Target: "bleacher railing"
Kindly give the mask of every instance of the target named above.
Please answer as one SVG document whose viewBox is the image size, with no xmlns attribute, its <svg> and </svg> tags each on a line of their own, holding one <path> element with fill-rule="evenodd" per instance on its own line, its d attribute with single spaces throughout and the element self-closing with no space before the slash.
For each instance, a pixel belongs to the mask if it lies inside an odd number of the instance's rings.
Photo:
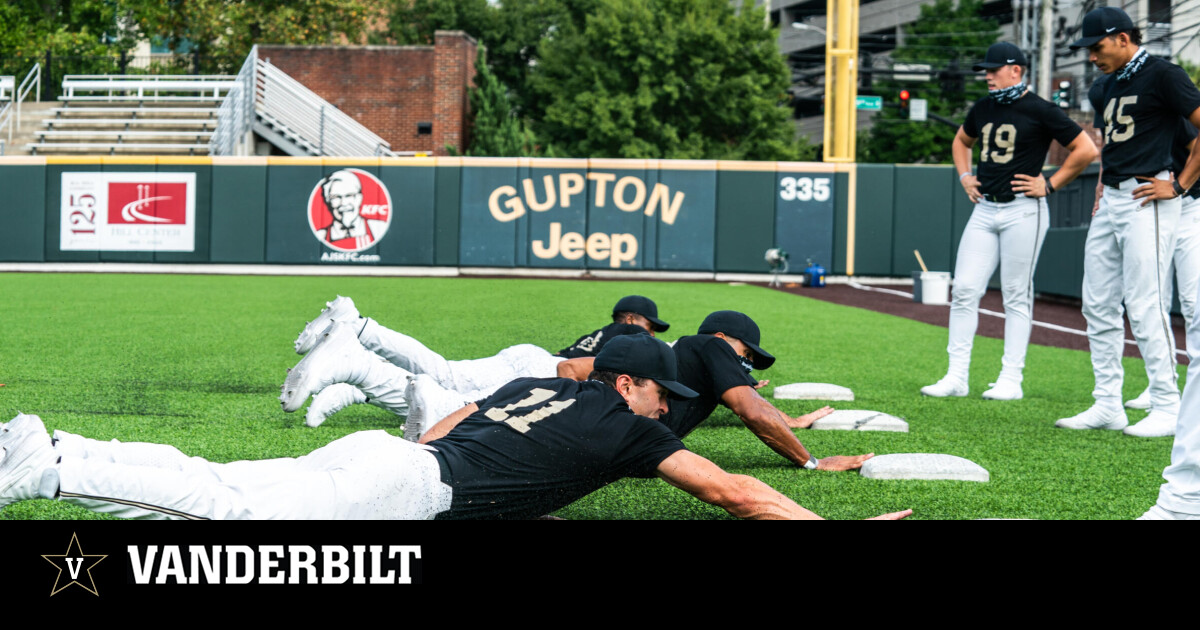
<svg viewBox="0 0 1200 630">
<path fill-rule="evenodd" d="M 233 86 L 219 111 L 217 128 L 210 142 L 211 155 L 244 155 L 250 153 L 246 139 L 257 118 L 309 154 L 323 156 L 394 156 L 389 143 L 267 61 L 258 58 L 257 47 L 253 47 Z"/>
<path fill-rule="evenodd" d="M 13 113 L 15 109 L 15 126 L 19 126 L 21 119 L 21 104 L 32 89 L 35 93 L 36 100 L 40 103 L 41 83 L 41 64 L 36 62 L 17 88 L 13 99 L 0 108 L 0 130 L 8 129 L 7 141 L 11 143 L 14 131 L 14 118 Z M 0 155 L 4 155 L 1 150 Z"/>
</svg>

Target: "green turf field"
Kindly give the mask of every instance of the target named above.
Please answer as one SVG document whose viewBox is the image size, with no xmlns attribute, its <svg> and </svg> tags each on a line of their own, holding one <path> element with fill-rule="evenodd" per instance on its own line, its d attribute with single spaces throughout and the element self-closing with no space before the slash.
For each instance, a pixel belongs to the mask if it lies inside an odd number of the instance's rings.
<svg viewBox="0 0 1200 630">
<path fill-rule="evenodd" d="M 858 400 L 833 406 L 883 411 L 907 419 L 911 433 L 800 431 L 800 439 L 815 455 L 922 452 L 951 454 L 971 459 L 991 472 L 990 483 L 869 480 L 855 474 L 799 470 L 767 448 L 723 407 L 684 441 L 689 448 L 730 471 L 756 476 L 805 506 L 828 518 L 861 518 L 912 507 L 914 519 L 1031 518 L 1040 519 L 1123 519 L 1138 516 L 1154 503 L 1173 440 L 1131 438 L 1115 431 L 1069 431 L 1053 428 L 1053 420 L 1085 410 L 1091 403 L 1092 374 L 1086 352 L 1030 346 L 1023 402 L 986 402 L 978 397 L 999 371 L 1002 341 L 977 338 L 969 399 L 922 398 L 918 389 L 938 379 L 946 370 L 945 329 L 891 316 L 811 300 L 758 287 L 720 284 L 454 278 L 442 279 L 252 277 L 142 275 L 0 274 L 0 422 L 21 412 L 39 414 L 48 426 L 99 439 L 163 442 L 215 461 L 298 456 L 354 431 L 380 428 L 399 435 L 403 421 L 384 410 L 364 405 L 340 413 L 315 430 L 302 426 L 302 412 L 283 414 L 277 399 L 286 370 L 300 358 L 292 352 L 295 336 L 335 294 L 352 296 L 363 314 L 414 336 L 453 360 L 487 356 L 515 343 L 532 342 L 554 351 L 606 323 L 613 303 L 623 295 L 638 293 L 652 297 L 672 329 L 661 337 L 669 341 L 692 332 L 709 311 L 738 309 L 754 317 L 763 331 L 763 346 L 779 358 L 773 369 L 757 374 L 775 384 L 803 381 L 831 382 L 853 388 Z M 656 480 L 624 480 L 559 511 L 558 517 L 577 519 L 728 518 L 722 510 L 702 503 Z M 32 501 L 3 508 L 0 518 L 95 518 L 91 512 L 50 501 Z M 1126 359 L 1126 399 L 1147 386 L 1142 361 Z M 823 403 L 780 400 L 779 407 L 793 415 L 809 412 Z M 1132 422 L 1145 412 L 1130 412 Z"/>
</svg>

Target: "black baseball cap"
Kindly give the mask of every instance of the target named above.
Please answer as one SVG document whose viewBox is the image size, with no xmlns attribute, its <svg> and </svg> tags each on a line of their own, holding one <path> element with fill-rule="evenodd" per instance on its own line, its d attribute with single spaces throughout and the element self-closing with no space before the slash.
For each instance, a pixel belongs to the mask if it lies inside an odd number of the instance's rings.
<svg viewBox="0 0 1200 630">
<path fill-rule="evenodd" d="M 1081 30 L 1081 38 L 1070 44 L 1070 49 L 1086 48 L 1109 36 L 1124 32 L 1130 32 L 1135 28 L 1129 15 L 1120 8 L 1107 6 L 1095 9 L 1087 13 L 1083 18 Z"/>
<path fill-rule="evenodd" d="M 651 323 L 653 329 L 657 332 L 666 332 L 669 328 L 670 324 L 659 319 L 656 304 L 651 300 L 643 296 L 636 295 L 632 295 L 621 298 L 614 307 L 613 314 L 621 312 L 632 312 L 646 317 Z"/>
<path fill-rule="evenodd" d="M 775 361 L 775 357 L 760 347 L 760 331 L 758 326 L 750 317 L 742 313 L 734 311 L 717 311 L 707 316 L 700 326 L 698 332 L 702 334 L 713 334 L 719 332 L 738 339 L 754 352 L 755 357 L 752 363 L 755 369 L 768 369 Z"/>
<path fill-rule="evenodd" d="M 1029 66 L 1028 61 L 1023 53 L 1016 45 L 1006 42 L 1001 42 L 991 45 L 987 50 L 984 61 L 975 64 L 972 70 L 977 71 L 999 68 L 1008 65 Z"/>
<path fill-rule="evenodd" d="M 680 398 L 695 398 L 698 393 L 677 381 L 678 368 L 673 350 L 666 343 L 647 334 L 643 334 L 617 336 L 606 343 L 596 357 L 593 364 L 593 369 L 643 378 L 650 378 L 665 388 L 673 395 Z"/>
</svg>

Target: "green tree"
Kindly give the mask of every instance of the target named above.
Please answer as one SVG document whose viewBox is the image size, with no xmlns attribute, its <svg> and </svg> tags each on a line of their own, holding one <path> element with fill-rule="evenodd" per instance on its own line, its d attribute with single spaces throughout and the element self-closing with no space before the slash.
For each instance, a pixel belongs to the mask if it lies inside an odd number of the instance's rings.
<svg viewBox="0 0 1200 630">
<path fill-rule="evenodd" d="M 968 72 L 973 63 L 983 58 L 987 48 L 998 39 L 999 33 L 996 21 L 980 17 L 983 0 L 961 0 L 956 7 L 952 0 L 938 0 L 933 4 L 921 6 L 920 18 L 905 30 L 905 44 L 895 50 L 892 57 L 897 63 L 928 64 L 937 72 L 957 67 L 958 72 Z M 956 131 L 954 127 L 932 120 L 921 122 L 908 121 L 897 109 L 887 108 L 875 115 L 860 161 L 904 163 L 951 163 L 951 143 Z M 897 103 L 900 90 L 908 89 L 914 98 L 927 99 L 929 112 L 960 123 L 971 104 L 986 94 L 986 85 L 965 76 L 961 88 L 937 79 L 927 83 L 901 83 L 894 81 L 876 81 L 877 90 L 887 103 Z"/>
<path fill-rule="evenodd" d="M 191 0 L 175 2 L 156 0 L 118 0 L 131 21 L 144 37 L 160 37 L 172 51 L 185 47 L 198 55 L 202 72 L 236 72 L 253 45 L 258 43 L 319 45 L 362 41 L 374 10 L 368 10 L 365 0 L 309 0 L 302 2 L 287 0 Z"/>
<path fill-rule="evenodd" d="M 53 58 L 67 58 L 72 60 L 70 71 L 81 73 L 102 73 L 115 71 L 120 51 L 128 51 L 134 44 L 133 38 L 122 31 L 118 24 L 118 8 L 116 0 L 12 0 L 0 5 L 0 74 L 24 75 L 35 62 L 43 61 L 48 51 Z"/>
<path fill-rule="evenodd" d="M 530 86 L 535 99 L 544 106 L 545 116 L 533 118 L 535 134 L 561 155 L 648 158 L 789 160 L 803 157 L 786 106 L 789 73 L 777 45 L 777 30 L 763 28 L 763 13 L 746 3 L 736 12 L 726 0 L 597 0 L 595 8 L 578 30 L 568 25 L 555 30 L 540 43 L 538 63 L 530 70 Z"/>
<path fill-rule="evenodd" d="M 509 99 L 508 90 L 487 67 L 485 49 L 481 46 L 476 64 L 475 88 L 471 90 L 469 97 L 474 119 L 470 147 L 465 154 L 475 156 L 514 157 L 535 155 L 536 145 L 533 135 L 527 124 L 516 116 Z"/>
</svg>

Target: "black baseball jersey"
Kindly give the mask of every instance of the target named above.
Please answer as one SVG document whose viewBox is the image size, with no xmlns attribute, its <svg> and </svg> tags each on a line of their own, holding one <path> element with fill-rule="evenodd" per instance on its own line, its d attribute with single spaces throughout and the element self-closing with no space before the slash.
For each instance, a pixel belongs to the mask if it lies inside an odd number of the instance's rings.
<svg viewBox="0 0 1200 630">
<path fill-rule="evenodd" d="M 442 471 L 442 478 L 453 490 L 451 509 L 436 516 L 440 519 L 524 519 L 546 515 L 622 477 L 654 477 L 659 464 L 685 446 L 662 422 L 634 414 L 615 388 L 597 381 L 578 382 L 567 379 L 542 379 L 524 378 L 508 383 L 485 401 L 480 408 L 442 438 L 431 442 Z"/>
<path fill-rule="evenodd" d="M 1065 146 L 1071 143 L 1082 131 L 1081 127 L 1067 117 L 1060 108 L 1032 93 L 1028 93 L 1013 103 L 1003 106 L 987 95 L 972 106 L 962 126 L 963 132 L 970 137 L 979 139 L 980 153 L 978 165 L 978 177 L 981 193 L 993 195 L 1013 195 L 1011 183 L 1017 173 L 1036 177 L 1041 173 L 1052 139 Z"/>
<path fill-rule="evenodd" d="M 1189 143 L 1197 137 L 1197 130 L 1188 120 L 1180 119 L 1176 132 L 1174 143 L 1172 147 L 1172 168 L 1177 177 L 1182 172 L 1190 155 Z M 1200 197 L 1200 178 L 1185 194 L 1194 197 Z"/>
<path fill-rule="evenodd" d="M 595 357 L 606 342 L 620 335 L 646 333 L 645 329 L 640 326 L 630 324 L 614 323 L 582 336 L 570 346 L 555 353 L 555 355 L 569 359 L 584 357 Z"/>
<path fill-rule="evenodd" d="M 669 403 L 670 412 L 661 419 L 681 439 L 708 417 L 720 402 L 723 395 L 730 388 L 746 385 L 753 386 L 758 383 L 742 366 L 735 352 L 728 342 L 716 336 L 703 334 L 680 338 L 673 346 L 677 361 L 678 381 L 700 394 L 695 398 L 688 400 L 671 399 Z"/>
<path fill-rule="evenodd" d="M 1104 144 L 1102 152 L 1102 182 L 1107 185 L 1116 185 L 1126 179 L 1137 176 L 1151 176 L 1172 167 L 1171 153 L 1179 118 L 1188 118 L 1200 105 L 1200 93 L 1183 70 L 1174 64 L 1150 55 L 1140 69 L 1127 81 L 1117 80 L 1114 72 L 1097 81 L 1089 91 L 1089 99 L 1095 111 L 1095 126 L 1104 130 Z"/>
</svg>

